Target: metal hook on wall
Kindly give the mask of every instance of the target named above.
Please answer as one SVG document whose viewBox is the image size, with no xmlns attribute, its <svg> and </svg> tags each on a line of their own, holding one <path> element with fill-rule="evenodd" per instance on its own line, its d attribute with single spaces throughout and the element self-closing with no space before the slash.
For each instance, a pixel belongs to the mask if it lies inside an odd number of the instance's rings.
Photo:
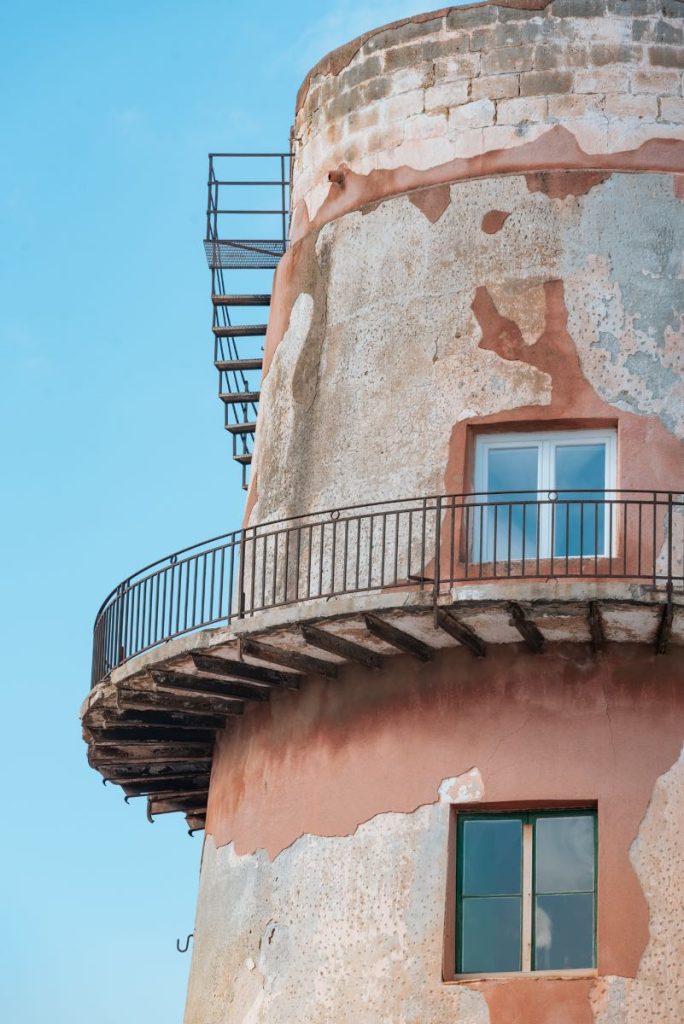
<svg viewBox="0 0 684 1024">
<path fill-rule="evenodd" d="M 190 941 L 193 937 L 195 933 L 190 933 L 187 937 L 185 942 L 185 946 L 181 948 L 180 942 L 177 938 L 176 943 L 176 948 L 179 953 L 183 953 L 187 952 L 189 947 Z"/>
</svg>

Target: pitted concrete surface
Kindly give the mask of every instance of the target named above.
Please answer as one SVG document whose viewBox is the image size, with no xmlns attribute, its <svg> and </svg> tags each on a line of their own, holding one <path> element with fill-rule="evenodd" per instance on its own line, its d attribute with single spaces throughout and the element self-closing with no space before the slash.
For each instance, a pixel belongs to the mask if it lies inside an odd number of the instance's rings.
<svg viewBox="0 0 684 1024">
<path fill-rule="evenodd" d="M 359 827 L 353 836 L 328 839 L 305 835 L 270 863 L 263 852 L 239 858 L 231 846 L 216 849 L 210 835 L 205 841 L 193 961 L 185 1024 L 289 1024 L 293 1021 L 327 1024 L 331 1021 L 385 1024 L 389 1021 L 411 1024 L 487 1024 L 489 1016 L 484 998 L 476 992 L 446 986 L 441 982 L 442 945 L 449 809 L 445 802 L 419 808 L 412 814 L 384 814 Z"/>
<path fill-rule="evenodd" d="M 328 224 L 319 233 L 316 246 L 296 255 L 297 274 L 316 288 L 297 297 L 285 335 L 275 349 L 263 386 L 254 465 L 262 484 L 249 518 L 254 523 L 329 507 L 444 491 L 454 427 L 527 409 L 528 422 L 543 413 L 568 390 L 569 360 L 578 360 L 584 387 L 606 405 L 592 415 L 617 419 L 622 411 L 654 419 L 663 426 L 663 436 L 644 425 L 651 451 L 635 453 L 643 462 L 643 476 L 625 487 L 678 486 L 654 479 L 655 464 L 664 460 L 665 434 L 682 438 L 684 431 L 682 381 L 684 293 L 683 260 L 684 208 L 670 174 L 612 174 L 579 194 L 557 198 L 533 186 L 525 174 L 452 184 L 449 204 L 434 223 L 409 196 L 396 197 Z M 497 314 L 520 331 L 524 350 L 512 353 L 487 340 L 472 306 L 482 291 Z M 549 320 L 548 287 L 561 281 L 571 348 L 562 351 Z M 533 364 L 536 342 L 551 325 L 550 348 L 558 347 L 558 378 Z M 482 221 L 492 209 L 509 215 L 494 234 L 482 230 Z M 559 419 L 579 414 L 569 397 Z M 316 263 L 315 271 L 302 266 L 307 259 Z"/>
</svg>

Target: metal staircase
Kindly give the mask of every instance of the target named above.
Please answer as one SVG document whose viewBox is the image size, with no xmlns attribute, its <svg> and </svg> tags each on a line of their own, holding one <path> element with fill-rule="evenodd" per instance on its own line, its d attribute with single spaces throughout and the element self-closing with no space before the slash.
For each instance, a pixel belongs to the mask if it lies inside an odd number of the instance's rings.
<svg viewBox="0 0 684 1024">
<path fill-rule="evenodd" d="M 212 330 L 214 337 L 214 362 L 219 374 L 219 397 L 224 404 L 225 428 L 232 437 L 232 457 L 242 466 L 242 487 L 247 488 L 247 471 L 252 459 L 263 361 L 263 340 L 266 334 L 268 315 L 263 313 L 256 324 L 257 309 L 270 306 L 272 273 L 288 246 L 290 211 L 290 180 L 291 158 L 289 153 L 243 154 L 209 154 L 207 224 L 204 245 L 211 276 Z M 264 237 L 254 238 L 243 237 L 245 230 Z M 254 231 L 255 222 L 263 227 L 263 231 Z M 230 287 L 226 283 L 227 272 L 231 272 Z M 261 199 L 265 194 L 268 198 L 266 207 Z"/>
</svg>

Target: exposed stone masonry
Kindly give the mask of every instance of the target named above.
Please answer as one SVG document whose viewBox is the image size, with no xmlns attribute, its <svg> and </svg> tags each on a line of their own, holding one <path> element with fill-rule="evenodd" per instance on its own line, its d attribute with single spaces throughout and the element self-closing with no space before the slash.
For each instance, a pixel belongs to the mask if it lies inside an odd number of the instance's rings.
<svg viewBox="0 0 684 1024">
<path fill-rule="evenodd" d="M 555 0 L 538 11 L 491 5 L 449 9 L 380 30 L 329 56 L 313 70 L 301 93 L 294 131 L 295 142 L 294 203 L 305 200 L 309 218 L 313 217 L 328 191 L 327 171 L 342 164 L 359 173 L 405 165 L 418 168 L 530 142 L 557 124 L 571 130 L 585 153 L 603 154 L 632 149 L 653 138 L 684 139 L 684 100 L 682 96 L 684 5 L 680 0 Z"/>
</svg>

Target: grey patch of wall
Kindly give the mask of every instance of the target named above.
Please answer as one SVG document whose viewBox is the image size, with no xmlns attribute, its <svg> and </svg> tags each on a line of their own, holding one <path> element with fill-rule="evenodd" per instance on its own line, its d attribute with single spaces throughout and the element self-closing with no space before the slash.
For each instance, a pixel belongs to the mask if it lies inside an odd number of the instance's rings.
<svg viewBox="0 0 684 1024">
<path fill-rule="evenodd" d="M 668 175 L 614 175 L 599 188 L 591 190 L 581 201 L 581 231 L 565 233 L 560 273 L 565 282 L 570 332 L 578 347 L 582 368 L 592 386 L 607 401 L 629 411 L 646 415 L 657 414 L 672 433 L 684 437 L 684 211 L 684 204 L 673 197 L 672 178 Z M 570 207 L 576 202 L 572 199 L 563 201 Z"/>
<path fill-rule="evenodd" d="M 482 995 L 442 984 L 441 975 L 449 805 L 440 803 L 419 808 L 412 814 L 385 813 L 360 826 L 353 836 L 337 838 L 303 836 L 270 863 L 262 851 L 250 856 L 236 857 L 232 845 L 216 849 L 210 835 L 205 842 L 191 976 L 185 1024 L 289 1024 L 293 1021 L 382 1024 L 390 1020 L 413 1024 L 488 1024 L 489 1014 Z"/>
</svg>

